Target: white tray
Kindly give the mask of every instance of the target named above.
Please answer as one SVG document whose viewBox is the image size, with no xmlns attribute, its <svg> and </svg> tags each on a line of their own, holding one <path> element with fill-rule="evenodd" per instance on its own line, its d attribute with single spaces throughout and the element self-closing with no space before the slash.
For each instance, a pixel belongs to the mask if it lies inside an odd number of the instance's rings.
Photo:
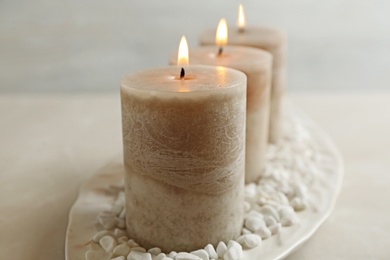
<svg viewBox="0 0 390 260">
<path fill-rule="evenodd" d="M 343 165 L 341 157 L 338 151 L 330 139 L 317 127 L 312 123 L 300 116 L 294 115 L 294 118 L 299 120 L 321 147 L 322 152 L 327 154 L 329 162 L 326 166 L 326 177 L 321 181 L 322 185 L 321 190 L 318 194 L 311 194 L 311 196 L 316 196 L 315 200 L 317 202 L 315 206 L 298 213 L 300 222 L 292 227 L 282 228 L 279 234 L 273 236 L 263 241 L 262 245 L 250 250 L 245 250 L 243 259 L 280 259 L 285 257 L 301 246 L 308 239 L 309 239 L 330 214 L 333 208 L 340 189 L 343 176 Z M 119 185 L 124 176 L 123 167 L 120 162 L 113 163 L 106 166 L 85 183 L 81 189 L 77 200 L 70 211 L 69 221 L 66 238 L 66 260 L 79 260 L 83 259 L 87 250 L 96 246 L 91 240 L 92 238 L 101 228 L 96 218 L 99 213 L 105 210 L 110 210 L 114 202 L 115 198 L 108 190 L 109 185 Z"/>
</svg>

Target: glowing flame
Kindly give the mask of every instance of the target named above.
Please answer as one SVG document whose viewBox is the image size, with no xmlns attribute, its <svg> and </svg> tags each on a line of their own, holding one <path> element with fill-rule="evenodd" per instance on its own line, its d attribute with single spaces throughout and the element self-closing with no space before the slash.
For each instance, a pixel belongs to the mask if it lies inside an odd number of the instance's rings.
<svg viewBox="0 0 390 260">
<path fill-rule="evenodd" d="M 226 21 L 223 17 L 219 22 L 217 29 L 216 36 L 216 45 L 221 46 L 223 46 L 227 44 L 228 38 L 228 30 Z"/>
<path fill-rule="evenodd" d="M 246 24 L 246 20 L 243 6 L 242 5 L 241 3 L 239 6 L 238 17 L 237 24 L 239 28 L 239 29 L 243 30 Z"/>
<path fill-rule="evenodd" d="M 188 66 L 189 60 L 188 48 L 188 44 L 185 36 L 183 35 L 180 42 L 178 53 L 178 63 L 177 61 L 178 66 Z"/>
</svg>

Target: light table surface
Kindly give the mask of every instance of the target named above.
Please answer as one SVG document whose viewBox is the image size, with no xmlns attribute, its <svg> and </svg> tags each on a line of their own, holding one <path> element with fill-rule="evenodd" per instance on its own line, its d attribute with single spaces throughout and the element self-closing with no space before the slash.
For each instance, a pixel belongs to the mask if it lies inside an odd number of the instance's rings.
<svg viewBox="0 0 390 260">
<path fill-rule="evenodd" d="M 122 152 L 121 131 L 120 100 L 118 95 L 109 94 L 35 95 L 2 95 L 0 97 L 0 259 L 38 259 L 43 260 L 64 259 L 64 244 L 69 210 L 77 196 L 78 189 L 82 183 L 103 166 L 120 157 Z M 290 95 L 291 102 L 329 134 L 341 151 L 344 158 L 346 169 L 342 190 L 334 211 L 310 240 L 288 258 L 289 260 L 336 259 L 389 259 L 390 253 L 390 95 L 352 95 L 310 94 L 310 95 Z"/>
</svg>

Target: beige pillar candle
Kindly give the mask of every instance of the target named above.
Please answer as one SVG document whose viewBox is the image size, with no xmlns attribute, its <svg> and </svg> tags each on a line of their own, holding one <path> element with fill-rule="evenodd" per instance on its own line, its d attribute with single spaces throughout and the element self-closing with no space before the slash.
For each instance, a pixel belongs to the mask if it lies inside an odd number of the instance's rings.
<svg viewBox="0 0 390 260">
<path fill-rule="evenodd" d="M 190 251 L 202 248 L 210 242 L 216 246 L 219 241 L 228 241 L 239 236 L 243 223 L 245 130 L 246 78 L 242 72 L 221 67 L 201 66 L 190 66 L 180 75 L 179 67 L 169 67 L 139 72 L 125 76 L 121 82 L 121 91 L 124 153 L 127 234 L 142 246 L 148 248 L 159 246 L 164 252 L 177 251 Z"/>
<path fill-rule="evenodd" d="M 271 91 L 271 101 L 270 122 L 269 141 L 273 143 L 277 142 L 282 137 L 282 103 L 285 85 L 285 57 L 287 37 L 284 31 L 276 28 L 256 26 L 244 27 L 245 24 L 241 24 L 241 27 L 231 27 L 228 32 L 229 38 L 228 45 L 239 45 L 259 48 L 270 52 L 273 56 L 272 84 Z M 200 45 L 214 45 L 215 33 L 215 29 L 209 29 L 200 34 Z M 245 23 L 245 19 L 239 18 L 240 23 Z"/>
<path fill-rule="evenodd" d="M 272 57 L 268 52 L 253 48 L 237 46 L 227 46 L 223 47 L 222 53 L 218 55 L 218 47 L 214 46 L 206 46 L 190 49 L 190 58 L 191 64 L 201 64 L 228 67 L 239 70 L 245 73 L 247 77 L 247 108 L 246 131 L 246 149 L 245 172 L 245 179 L 246 183 L 257 181 L 260 177 L 265 163 L 265 157 L 268 144 L 269 112 Z M 178 54 L 174 53 L 170 57 L 170 65 L 176 64 Z"/>
</svg>

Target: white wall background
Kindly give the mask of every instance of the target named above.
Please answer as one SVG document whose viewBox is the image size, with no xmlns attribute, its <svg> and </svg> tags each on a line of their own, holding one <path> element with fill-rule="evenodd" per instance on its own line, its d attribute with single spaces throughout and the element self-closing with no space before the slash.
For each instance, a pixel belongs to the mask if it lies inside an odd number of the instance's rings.
<svg viewBox="0 0 390 260">
<path fill-rule="evenodd" d="M 0 91 L 7 92 L 53 92 L 118 90 L 119 80 L 125 73 L 148 67 L 161 66 L 166 65 L 168 53 L 176 49 L 182 34 L 186 34 L 192 47 L 197 45 L 197 37 L 200 31 L 206 27 L 215 27 L 220 17 L 225 16 L 230 24 L 235 24 L 238 1 L 222 0 L 162 0 L 158 1 L 142 0 L 69 0 L 65 1 L 53 0 L 0 0 Z M 246 7 L 248 24 L 265 24 L 283 27 L 289 33 L 288 91 L 381 91 L 390 89 L 390 0 L 328 0 L 324 1 L 306 0 L 248 0 L 243 2 Z"/>
</svg>

